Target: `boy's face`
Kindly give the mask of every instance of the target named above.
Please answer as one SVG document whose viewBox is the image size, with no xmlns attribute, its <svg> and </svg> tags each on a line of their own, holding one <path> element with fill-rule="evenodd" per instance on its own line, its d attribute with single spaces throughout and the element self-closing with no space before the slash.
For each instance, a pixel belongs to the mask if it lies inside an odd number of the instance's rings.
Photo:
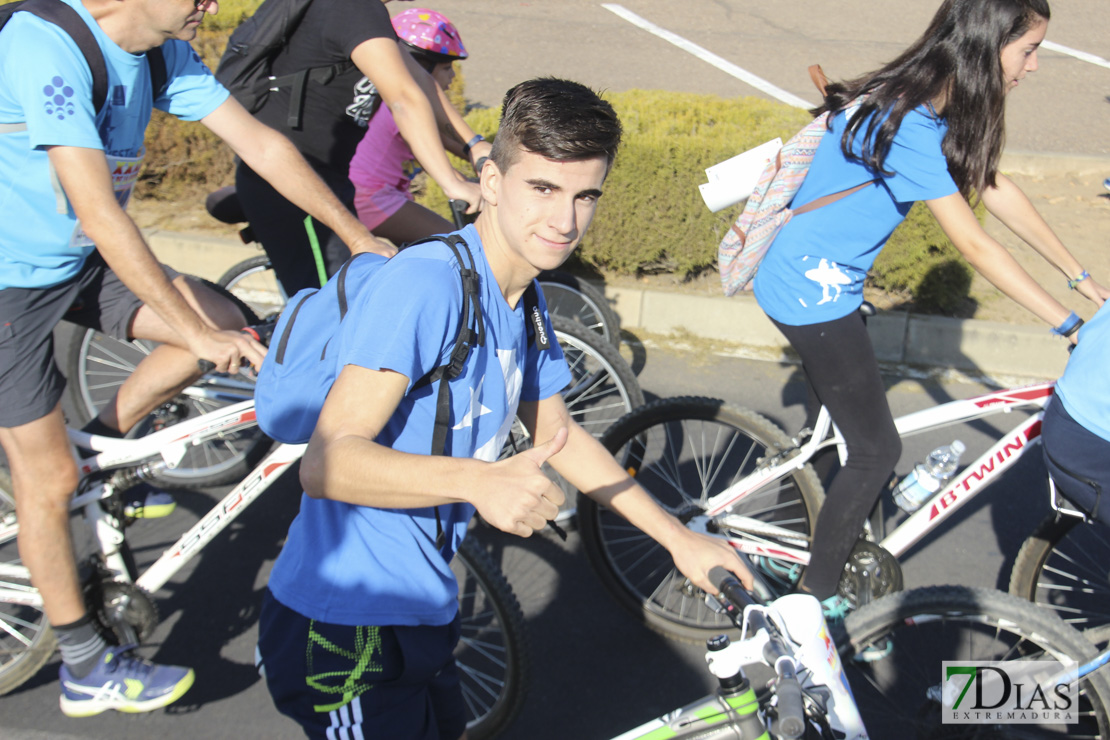
<svg viewBox="0 0 1110 740">
<path fill-rule="evenodd" d="M 492 161 L 483 169 L 482 190 L 484 201 L 496 207 L 496 226 L 506 247 L 536 270 L 548 270 L 558 268 L 579 244 L 594 215 L 608 168 L 607 159 L 603 156 L 581 160 L 565 161 L 553 160 L 528 151 L 521 151 L 513 164 L 502 174 Z"/>
</svg>

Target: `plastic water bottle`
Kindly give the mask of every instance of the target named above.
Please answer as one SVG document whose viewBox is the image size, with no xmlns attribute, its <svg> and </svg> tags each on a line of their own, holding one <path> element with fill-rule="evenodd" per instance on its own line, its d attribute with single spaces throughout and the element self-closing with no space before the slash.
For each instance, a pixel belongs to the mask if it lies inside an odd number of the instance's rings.
<svg viewBox="0 0 1110 740">
<path fill-rule="evenodd" d="M 894 501 L 900 508 L 909 513 L 915 512 L 943 487 L 953 475 L 958 465 L 960 457 L 966 448 L 962 441 L 956 440 L 949 445 L 940 447 L 930 453 L 924 462 L 918 464 L 897 486 L 894 491 Z"/>
</svg>

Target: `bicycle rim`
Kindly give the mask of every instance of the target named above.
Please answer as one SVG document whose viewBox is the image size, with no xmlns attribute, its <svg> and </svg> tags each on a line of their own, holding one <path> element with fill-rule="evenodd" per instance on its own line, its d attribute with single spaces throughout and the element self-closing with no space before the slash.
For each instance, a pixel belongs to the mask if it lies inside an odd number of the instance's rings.
<svg viewBox="0 0 1110 740">
<path fill-rule="evenodd" d="M 1086 634 L 1110 628 L 1110 527 L 1100 523 L 1084 523 L 1075 518 L 1050 515 L 1023 544 L 1015 561 L 1010 582 L 1010 594 L 1032 601 L 1055 612 L 1062 620 Z"/>
<path fill-rule="evenodd" d="M 56 639 L 41 608 L 0 601 L 0 696 L 8 693 L 21 685 L 36 674 L 41 667 L 52 657 L 56 644 Z M 0 566 L 21 566 L 15 532 L 17 523 L 12 485 L 8 471 L 0 464 L 0 532 L 7 533 L 0 536 Z M 33 592 L 29 579 L 6 573 L 0 573 L 0 587 L 16 591 Z"/>
<path fill-rule="evenodd" d="M 263 254 L 236 264 L 227 270 L 216 283 L 241 300 L 253 310 L 256 315 L 262 318 L 268 318 L 277 314 L 282 310 L 287 302 L 287 297 L 274 272 L 269 258 Z"/>
<path fill-rule="evenodd" d="M 714 526 L 704 515 L 706 501 L 755 469 L 763 457 L 790 445 L 783 432 L 754 412 L 726 407 L 720 400 L 682 397 L 655 402 L 636 410 L 616 423 L 601 440 L 642 487 L 664 508 L 691 527 L 703 531 Z M 682 640 L 699 641 L 732 628 L 731 620 L 705 604 L 705 595 L 676 570 L 667 550 L 612 511 L 579 494 L 579 525 L 592 566 L 617 600 L 656 631 Z M 754 493 L 737 504 L 731 513 L 788 531 L 792 548 L 808 549 L 809 537 L 824 495 L 813 470 L 806 466 Z M 783 593 L 801 576 L 801 566 L 784 566 L 780 569 L 790 575 L 779 582 Z M 780 541 L 779 537 L 730 530 L 730 536 L 755 538 L 768 545 Z"/>
<path fill-rule="evenodd" d="M 1081 660 L 1093 657 L 1095 649 L 1082 635 L 1045 611 L 1024 600 L 997 591 L 951 586 L 917 589 L 884 597 L 849 615 L 844 624 L 845 639 L 840 645 L 845 671 L 869 734 L 875 740 L 917 738 L 981 738 L 1058 737 L 1095 738 L 1107 736 L 1106 696 L 1110 696 L 1105 678 L 1096 675 L 1081 682 L 1076 725 L 977 725 L 941 724 L 941 706 L 935 698 L 942 679 L 942 661 Z M 871 657 L 871 662 L 856 661 L 855 656 Z"/>
<path fill-rule="evenodd" d="M 454 655 L 459 670 L 464 701 L 467 709 L 467 732 L 469 740 L 483 740 L 499 733 L 512 722 L 523 704 L 530 678 L 526 630 L 521 609 L 506 579 L 480 547 L 464 539 L 451 565 L 459 585 L 459 602 L 461 633 Z"/>
<path fill-rule="evenodd" d="M 574 321 L 591 331 L 601 335 L 606 342 L 615 347 L 620 346 L 620 319 L 610 306 L 603 293 L 584 281 L 568 273 L 555 271 L 541 273 L 539 280 L 550 315 Z"/>
</svg>

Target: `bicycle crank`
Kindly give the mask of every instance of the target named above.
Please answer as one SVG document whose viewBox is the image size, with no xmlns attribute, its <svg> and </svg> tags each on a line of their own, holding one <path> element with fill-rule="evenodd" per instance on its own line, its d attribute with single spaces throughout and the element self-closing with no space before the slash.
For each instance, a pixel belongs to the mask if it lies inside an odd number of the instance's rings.
<svg viewBox="0 0 1110 740">
<path fill-rule="evenodd" d="M 132 583 L 103 579 L 94 579 L 86 586 L 86 601 L 89 611 L 98 621 L 106 638 L 119 644 L 139 644 L 149 636 L 159 621 L 157 606 L 147 592 Z"/>
</svg>

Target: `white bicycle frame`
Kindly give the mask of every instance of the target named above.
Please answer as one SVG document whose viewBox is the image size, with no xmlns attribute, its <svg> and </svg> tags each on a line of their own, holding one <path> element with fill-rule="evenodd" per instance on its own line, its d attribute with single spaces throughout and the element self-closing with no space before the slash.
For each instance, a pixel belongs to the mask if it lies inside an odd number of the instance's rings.
<svg viewBox="0 0 1110 740">
<path fill-rule="evenodd" d="M 95 536 L 106 566 L 117 580 L 130 581 L 120 548 L 125 538 L 122 524 L 98 503 L 113 493 L 110 483 L 102 480 L 87 486 L 88 478 L 96 472 L 144 465 L 174 468 L 184 456 L 189 447 L 201 444 L 223 434 L 256 424 L 253 398 L 188 420 L 135 440 L 108 438 L 67 429 L 70 440 L 77 447 L 94 450 L 95 454 L 77 460 L 81 481 L 70 507 L 71 511 L 80 510 L 89 529 Z M 305 445 L 279 444 L 232 490 L 142 573 L 134 583 L 149 593 L 157 592 L 189 561 L 260 495 L 293 463 L 303 455 Z M 0 601 L 42 608 L 42 600 L 37 590 L 30 587 L 17 588 L 0 586 Z M 30 582 L 27 568 L 21 565 L 0 564 L 0 579 L 12 578 Z M 18 523 L 0 527 L 0 541 L 9 541 L 18 535 Z"/>
<path fill-rule="evenodd" d="M 975 461 L 963 468 L 957 476 L 922 507 L 887 535 L 879 544 L 897 558 L 953 514 L 1006 471 L 1032 446 L 1039 441 L 1043 411 L 1052 395 L 1055 381 L 1007 389 L 972 398 L 952 401 L 897 418 L 895 424 L 900 438 L 971 421 L 998 413 L 1007 413 L 1019 408 L 1040 409 L 1009 432 Z M 803 467 L 820 450 L 836 444 L 843 462 L 845 458 L 844 440 L 822 406 L 813 433 L 805 443 L 787 452 L 789 459 L 775 459 L 709 499 L 706 505 L 706 518 L 717 518 L 719 525 L 745 533 L 742 537 L 729 537 L 731 544 L 743 553 L 807 565 L 810 557 L 805 541 L 796 532 L 728 512 L 737 504 L 761 488 Z M 773 537 L 775 541 L 764 541 L 762 537 Z"/>
</svg>

